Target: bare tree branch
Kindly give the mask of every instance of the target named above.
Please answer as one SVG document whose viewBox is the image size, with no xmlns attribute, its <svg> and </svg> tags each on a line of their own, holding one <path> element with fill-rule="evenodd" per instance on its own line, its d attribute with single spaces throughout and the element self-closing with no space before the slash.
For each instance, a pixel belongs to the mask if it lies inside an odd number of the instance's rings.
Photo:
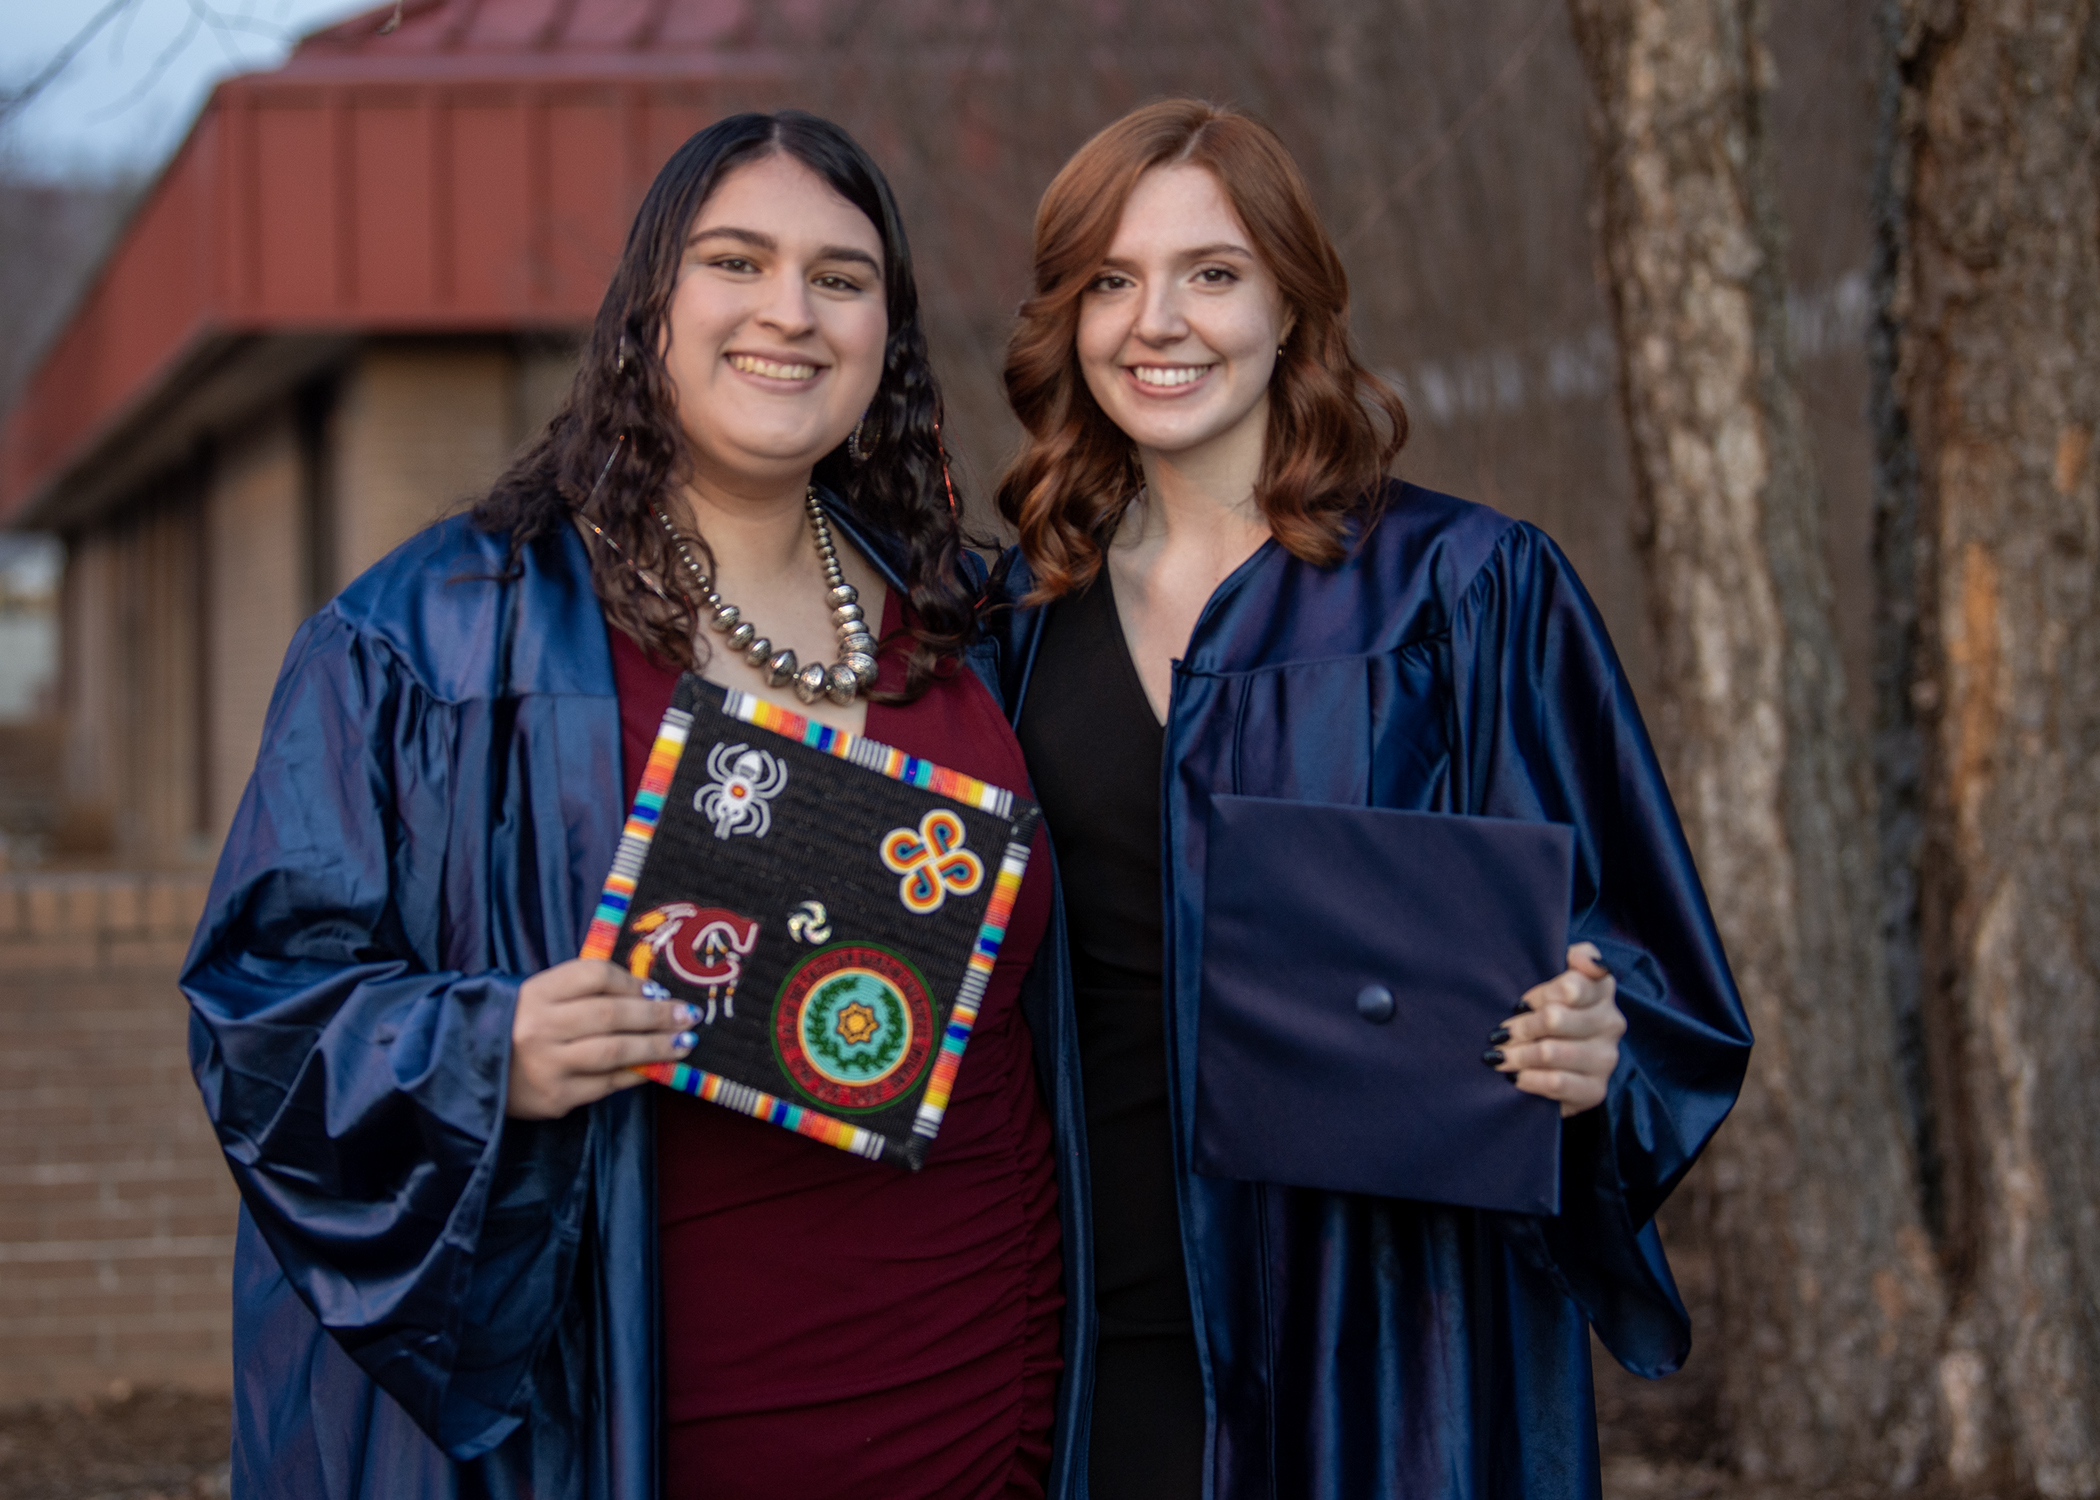
<svg viewBox="0 0 2100 1500">
<path fill-rule="evenodd" d="M 135 22 L 142 7 L 132 4 L 121 16 L 110 38 L 109 61 L 112 66 L 120 66 Z"/>
<path fill-rule="evenodd" d="M 259 24 L 246 15 L 228 15 L 207 0 L 186 0 L 189 17 L 176 39 L 159 54 L 143 79 L 123 98 L 84 117 L 89 122 L 99 121 L 127 110 L 148 94 L 202 27 L 210 27 L 228 61 L 238 64 L 241 60 L 228 38 L 236 30 L 280 42 L 287 38 L 287 29 Z M 126 29 L 137 14 L 142 0 L 108 0 L 107 4 L 84 24 L 36 75 L 19 89 L 0 97 L 0 124 L 35 100 L 110 23 L 123 16 Z"/>
<path fill-rule="evenodd" d="M 1546 0 L 1526 33 L 1493 80 L 1430 147 L 1386 192 L 1377 196 L 1357 224 L 1337 241 L 1337 248 L 1346 251 L 1375 225 L 1392 206 L 1405 199 L 1417 184 L 1442 161 L 1477 120 L 1509 89 L 1546 35 L 1547 27 L 1560 11 L 1560 0 Z"/>
<path fill-rule="evenodd" d="M 224 48 L 228 46 L 227 38 L 230 32 L 239 30 L 274 41 L 281 41 L 286 34 L 283 28 L 258 24 L 245 14 L 234 16 L 226 15 L 207 0 L 188 0 L 190 10 L 212 29 Z M 238 61 L 237 57 L 229 51 L 228 58 Z"/>
<path fill-rule="evenodd" d="M 151 67 L 134 88 L 122 98 L 84 116 L 84 123 L 96 123 L 129 109 L 148 94 L 201 28 L 201 19 L 193 10 L 180 33 L 156 58 Z"/>
<path fill-rule="evenodd" d="M 109 0 L 53 57 L 46 65 L 21 88 L 0 98 L 0 121 L 4 121 L 39 95 L 71 62 L 108 23 L 137 4 L 139 0 Z"/>
</svg>

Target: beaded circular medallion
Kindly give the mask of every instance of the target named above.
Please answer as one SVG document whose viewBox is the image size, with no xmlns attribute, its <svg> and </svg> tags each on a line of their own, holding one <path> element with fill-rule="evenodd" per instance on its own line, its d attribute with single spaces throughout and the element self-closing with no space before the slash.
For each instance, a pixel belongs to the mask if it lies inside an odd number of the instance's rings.
<svg viewBox="0 0 2100 1500">
<path fill-rule="evenodd" d="M 912 964 L 888 950 L 871 944 L 840 944 L 812 953 L 790 972 L 776 1001 L 773 1018 L 773 1041 L 782 1066 L 811 1099 L 836 1111 L 879 1109 L 907 1093 L 923 1073 L 934 1044 L 933 1008 L 925 984 Z"/>
</svg>

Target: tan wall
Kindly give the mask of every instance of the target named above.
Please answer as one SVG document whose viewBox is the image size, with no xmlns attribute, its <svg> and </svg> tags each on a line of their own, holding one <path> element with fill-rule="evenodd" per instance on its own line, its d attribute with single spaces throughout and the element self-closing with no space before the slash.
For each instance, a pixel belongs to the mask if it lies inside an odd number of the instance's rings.
<svg viewBox="0 0 2100 1500">
<path fill-rule="evenodd" d="M 549 337 L 520 342 L 515 359 L 513 422 L 510 438 L 513 449 L 521 448 L 539 435 L 567 395 L 577 368 L 579 346 L 573 339 Z"/>
<path fill-rule="evenodd" d="M 334 556 L 338 582 L 349 582 L 409 536 L 488 487 L 510 455 L 516 421 L 516 357 L 508 341 L 402 341 L 368 346 L 345 378 L 336 417 L 336 541 Z"/>
<path fill-rule="evenodd" d="M 214 847 L 223 837 L 256 759 L 262 724 L 287 645 L 306 612 L 307 570 L 303 481 L 297 432 L 289 405 L 271 411 L 220 450 L 205 510 L 207 779 L 205 828 Z"/>
<path fill-rule="evenodd" d="M 116 764 L 120 742 L 111 730 L 121 701 L 116 682 L 123 623 L 117 605 L 118 534 L 107 528 L 69 536 L 62 600 L 61 647 L 61 703 L 66 725 L 62 785 L 67 805 L 60 821 L 62 830 L 91 843 L 113 834 L 118 788 Z"/>
<path fill-rule="evenodd" d="M 123 683 L 126 713 L 123 760 L 125 785 L 117 831 L 118 849 L 155 863 L 197 860 L 211 852 L 204 824 L 202 608 L 202 494 L 187 489 L 156 500 L 126 537 L 123 583 L 132 646 Z"/>
<path fill-rule="evenodd" d="M 71 806 L 62 824 L 79 851 L 153 865 L 194 862 L 208 852 L 209 840 L 204 824 L 201 486 L 191 474 L 155 486 L 137 506 L 70 538 L 65 608 L 67 681 L 62 685 L 67 725 L 66 795 Z"/>
<path fill-rule="evenodd" d="M 219 438 L 207 469 L 156 484 L 114 515 L 70 536 L 63 610 L 69 827 L 90 837 L 70 852 L 157 866 L 210 860 L 230 822 L 255 760 L 263 718 L 287 644 L 313 603 L 309 527 L 315 513 L 291 392 Z M 379 340 L 364 346 L 341 373 L 324 454 L 330 585 L 343 586 L 416 531 L 484 491 L 523 438 L 536 433 L 567 390 L 574 347 L 561 339 Z M 109 830 L 98 850 L 92 834 Z"/>
</svg>

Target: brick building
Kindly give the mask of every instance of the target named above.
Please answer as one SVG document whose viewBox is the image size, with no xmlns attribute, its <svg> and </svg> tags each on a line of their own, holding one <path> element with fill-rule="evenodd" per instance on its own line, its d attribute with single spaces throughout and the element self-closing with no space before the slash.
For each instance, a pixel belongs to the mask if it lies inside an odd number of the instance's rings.
<svg viewBox="0 0 2100 1500">
<path fill-rule="evenodd" d="M 734 108 L 777 106 L 786 69 L 755 40 L 746 0 L 420 0 L 391 35 L 378 32 L 382 9 L 306 39 L 281 69 L 222 83 L 0 430 L 0 525 L 60 532 L 69 556 L 60 614 L 68 803 L 106 828 L 109 853 L 134 867 L 191 864 L 216 849 L 252 762 L 270 685 L 296 623 L 397 542 L 485 484 L 566 387 L 576 333 L 590 321 L 633 210 L 664 158 L 695 129 Z"/>
<path fill-rule="evenodd" d="M 398 30 L 378 30 L 391 5 L 306 39 L 281 69 L 221 84 L 0 428 L 0 525 L 58 532 L 67 546 L 60 614 L 65 819 L 118 873 L 0 874 L 0 1400 L 101 1391 L 114 1380 L 225 1384 L 234 1194 L 186 1072 L 184 1007 L 171 982 L 202 903 L 203 879 L 253 764 L 272 683 L 293 630 L 310 611 L 396 543 L 480 489 L 558 400 L 635 206 L 670 150 L 711 119 L 743 107 L 779 107 L 787 71 L 760 33 L 779 18 L 752 0 L 410 0 Z"/>
</svg>

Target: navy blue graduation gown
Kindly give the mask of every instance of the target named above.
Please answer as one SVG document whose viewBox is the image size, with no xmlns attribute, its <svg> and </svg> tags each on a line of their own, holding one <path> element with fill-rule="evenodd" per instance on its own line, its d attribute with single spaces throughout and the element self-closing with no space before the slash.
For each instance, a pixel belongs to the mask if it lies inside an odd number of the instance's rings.
<svg viewBox="0 0 2100 1500">
<path fill-rule="evenodd" d="M 233 821 L 184 975 L 193 1070 L 242 1198 L 234 1265 L 234 1495 L 420 1500 L 460 1497 L 655 1500 L 660 1438 L 653 1089 L 628 1090 L 551 1123 L 505 1118 L 512 1009 L 523 978 L 577 954 L 623 824 L 620 724 L 607 633 L 580 539 L 567 528 L 525 553 L 521 573 L 505 578 L 506 544 L 456 517 L 413 537 L 303 624 L 289 650 L 267 716 L 258 764 Z M 836 526 L 898 587 L 894 553 L 834 506 Z"/>
<path fill-rule="evenodd" d="M 566 532 L 533 549 L 507 581 L 502 542 L 454 519 L 414 538 L 301 627 L 273 698 L 256 773 L 237 813 L 185 973 L 196 1077 L 243 1197 L 235 1271 L 235 1494 L 341 1497 L 561 1496 L 637 1500 L 658 1492 L 657 1289 L 651 1090 L 631 1091 L 544 1125 L 503 1118 L 511 1006 L 523 976 L 576 953 L 620 828 L 619 727 L 605 632 L 579 540 Z M 1168 742 L 1172 1036 L 1186 1037 L 1202 859 L 1183 842 L 1203 787 L 1559 818 L 1581 833 L 1576 933 L 1605 947 L 1633 1027 L 1609 1103 L 1570 1127 L 1562 1218 L 1522 1221 L 1183 1177 L 1183 1204 L 1216 1431 L 1216 1493 L 1469 1495 L 1595 1493 L 1583 1318 L 1635 1369 L 1657 1374 L 1683 1359 L 1686 1324 L 1647 1220 L 1733 1099 L 1749 1040 L 1667 798 L 1595 613 L 1550 542 L 1489 512 L 1409 490 L 1356 562 L 1324 572 L 1265 549 L 1219 591 L 1183 668 Z M 1069 1301 L 1053 1495 L 1081 1493 L 1091 1350 L 1084 1155 L 1068 974 L 1054 924 L 1024 998 L 1059 1133 Z M 1036 616 L 1010 618 L 1000 681 L 1021 707 Z M 887 548 L 839 522 L 895 584 Z"/>
<path fill-rule="evenodd" d="M 512 1008 L 522 978 L 576 954 L 621 827 L 621 743 L 607 635 L 580 542 L 567 532 L 526 553 L 522 576 L 504 581 L 505 543 L 457 517 L 415 536 L 308 620 L 294 638 L 268 711 L 258 763 L 232 824 L 182 983 L 191 1004 L 191 1064 L 242 1197 L 234 1283 L 235 1410 L 232 1483 L 237 1497 L 655 1496 L 655 1195 L 649 1090 L 627 1091 L 553 1123 L 504 1118 Z"/>
<path fill-rule="evenodd" d="M 1180 1214 L 1209 1420 L 1206 1493 L 1224 1500 L 1285 1495 L 1312 1500 L 1587 1500 L 1599 1493 L 1588 1330 L 1630 1370 L 1652 1377 L 1677 1369 L 1689 1350 L 1689 1323 L 1650 1220 L 1734 1103 L 1751 1038 L 1693 863 L 1643 726 L 1601 620 L 1565 558 L 1543 533 L 1487 509 L 1411 486 L 1394 486 L 1388 511 L 1349 559 L 1331 569 L 1307 565 L 1270 541 L 1217 588 L 1175 670 L 1162 767 L 1167 1033 Z M 1190 1170 L 1208 797 L 1220 793 L 1557 821 L 1575 829 L 1576 866 L 1570 940 L 1595 942 L 1615 974 L 1628 1029 L 1605 1104 L 1564 1124 L 1561 1214 L 1529 1217 L 1203 1177 Z M 1080 1492 L 1094 1352 L 1084 1113 L 1060 915 L 1022 996 L 1058 1132 L 1067 1275 L 1066 1359 L 1053 1494 Z M 1023 716 L 1042 611 L 1003 615 L 999 677 L 1010 717 Z M 1317 850 L 1278 850 L 1273 876 L 1280 883 Z M 1011 558 L 1006 592 L 1017 600 L 1033 585 L 1026 564 Z"/>
</svg>

